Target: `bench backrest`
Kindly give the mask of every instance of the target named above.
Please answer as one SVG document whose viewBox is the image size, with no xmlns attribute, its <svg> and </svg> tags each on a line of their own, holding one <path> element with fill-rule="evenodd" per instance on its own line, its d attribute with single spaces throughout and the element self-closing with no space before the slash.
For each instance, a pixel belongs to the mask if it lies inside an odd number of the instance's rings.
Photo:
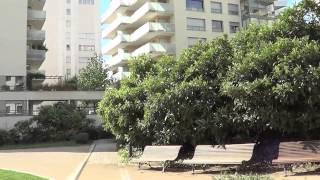
<svg viewBox="0 0 320 180">
<path fill-rule="evenodd" d="M 200 160 L 209 161 L 211 160 L 219 162 L 219 161 L 224 162 L 237 162 L 248 161 L 251 159 L 254 147 L 255 144 L 231 144 L 229 145 L 198 145 L 196 148 L 193 159 Z"/>
<path fill-rule="evenodd" d="M 143 154 L 141 158 L 144 159 L 163 159 L 171 161 L 173 161 L 176 159 L 177 159 L 179 152 L 181 148 L 181 146 L 146 146 L 144 150 Z"/>
<path fill-rule="evenodd" d="M 299 159 L 318 159 L 320 162 L 320 141 L 300 141 L 296 142 L 281 142 L 279 148 L 278 159 L 277 157 L 276 161 L 286 160 L 284 161 L 291 161 L 289 160 L 295 161 L 299 161 Z"/>
</svg>

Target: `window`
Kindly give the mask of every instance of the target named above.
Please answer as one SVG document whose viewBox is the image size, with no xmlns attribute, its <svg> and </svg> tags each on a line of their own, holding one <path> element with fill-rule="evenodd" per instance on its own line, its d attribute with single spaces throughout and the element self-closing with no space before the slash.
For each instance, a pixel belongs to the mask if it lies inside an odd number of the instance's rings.
<svg viewBox="0 0 320 180">
<path fill-rule="evenodd" d="M 222 14 L 222 3 L 220 2 L 211 2 L 211 12 L 213 13 Z"/>
<path fill-rule="evenodd" d="M 206 40 L 206 38 L 192 37 L 188 37 L 188 47 L 191 47 L 200 42 L 205 42 Z"/>
<path fill-rule="evenodd" d="M 187 18 L 187 30 L 196 31 L 205 31 L 206 27 L 205 23 L 205 19 L 188 18 Z"/>
<path fill-rule="evenodd" d="M 71 3 L 71 0 L 66 0 L 66 3 L 69 4 Z"/>
<path fill-rule="evenodd" d="M 22 104 L 16 104 L 16 113 L 19 114 L 23 113 L 23 108 Z"/>
<path fill-rule="evenodd" d="M 71 78 L 71 70 L 72 69 L 68 68 L 66 70 L 66 77 L 67 79 Z"/>
<path fill-rule="evenodd" d="M 204 11 L 204 5 L 203 0 L 186 0 L 186 8 L 187 10 L 196 11 Z"/>
<path fill-rule="evenodd" d="M 94 40 L 95 38 L 95 33 L 80 33 L 79 36 L 80 39 L 89 39 Z"/>
<path fill-rule="evenodd" d="M 66 63 L 71 63 L 71 56 L 66 56 Z"/>
<path fill-rule="evenodd" d="M 80 57 L 79 59 L 79 63 L 85 63 L 86 64 L 90 62 L 90 57 Z"/>
<path fill-rule="evenodd" d="M 67 28 L 71 27 L 71 21 L 69 20 L 66 21 L 66 26 Z"/>
<path fill-rule="evenodd" d="M 11 81 L 11 76 L 6 76 L 6 81 Z"/>
<path fill-rule="evenodd" d="M 70 44 L 67 44 L 66 46 L 66 50 L 69 51 L 71 50 L 71 48 Z"/>
<path fill-rule="evenodd" d="M 67 15 L 71 15 L 71 9 L 66 9 L 66 13 Z"/>
<path fill-rule="evenodd" d="M 10 106 L 6 106 L 6 112 L 7 114 L 11 113 L 11 107 Z"/>
<path fill-rule="evenodd" d="M 95 45 L 79 45 L 79 51 L 95 51 Z"/>
<path fill-rule="evenodd" d="M 239 15 L 239 6 L 236 4 L 228 4 L 228 10 L 230 15 Z"/>
<path fill-rule="evenodd" d="M 95 1 L 94 3 L 94 0 L 79 0 L 79 4 L 84 5 L 94 5 Z"/>
<path fill-rule="evenodd" d="M 212 32 L 224 32 L 223 23 L 223 21 L 213 20 L 212 21 Z"/>
<path fill-rule="evenodd" d="M 235 33 L 240 30 L 240 23 L 238 22 L 229 22 L 230 28 L 230 33 Z"/>
</svg>

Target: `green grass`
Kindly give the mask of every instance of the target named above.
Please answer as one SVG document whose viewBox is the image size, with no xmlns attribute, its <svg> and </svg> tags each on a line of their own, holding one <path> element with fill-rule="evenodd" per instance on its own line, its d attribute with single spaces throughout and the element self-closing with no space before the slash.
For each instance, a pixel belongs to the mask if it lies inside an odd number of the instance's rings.
<svg viewBox="0 0 320 180">
<path fill-rule="evenodd" d="M 39 177 L 28 174 L 16 172 L 15 171 L 1 170 L 0 168 L 0 179 L 3 180 L 46 180 L 46 179 Z"/>
<path fill-rule="evenodd" d="M 80 146 L 80 145 L 73 141 L 62 141 L 60 142 L 49 142 L 45 143 L 29 144 L 20 144 L 8 145 L 0 146 L 0 150 L 8 150 L 21 149 L 25 149 L 42 148 L 56 147 L 71 146 Z"/>
<path fill-rule="evenodd" d="M 267 176 L 257 175 L 221 175 L 219 176 L 213 177 L 213 180 L 272 180 L 272 178 Z"/>
</svg>

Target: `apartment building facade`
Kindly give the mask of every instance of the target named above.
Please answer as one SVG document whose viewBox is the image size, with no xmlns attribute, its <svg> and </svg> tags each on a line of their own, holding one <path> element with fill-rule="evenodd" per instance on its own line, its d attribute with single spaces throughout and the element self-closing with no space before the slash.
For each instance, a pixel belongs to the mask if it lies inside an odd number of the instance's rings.
<svg viewBox="0 0 320 180">
<path fill-rule="evenodd" d="M 68 79 L 78 74 L 80 70 L 88 64 L 90 58 L 96 54 L 101 55 L 101 44 L 100 9 L 101 0 L 48 0 L 44 8 L 47 13 L 47 19 L 44 25 L 44 29 L 46 32 L 46 45 L 49 50 L 45 61 L 42 65 L 40 69 L 46 72 L 46 76 L 56 77 L 60 77 L 64 79 Z M 45 83 L 56 83 L 59 78 L 55 79 L 46 80 Z"/>
<path fill-rule="evenodd" d="M 55 89 L 49 90 L 34 85 L 41 85 L 46 78 L 43 71 L 40 68 L 44 62 L 49 52 L 53 52 L 62 47 L 51 46 L 50 42 L 54 41 L 54 38 L 60 39 L 61 37 L 52 35 L 48 35 L 44 27 L 47 22 L 48 13 L 44 9 L 49 1 L 53 3 L 49 5 L 58 5 L 62 0 L 0 0 L 0 54 L 2 55 L 0 59 L 0 129 L 9 129 L 13 128 L 16 122 L 27 120 L 39 112 L 39 108 L 43 105 L 50 105 L 56 102 L 64 102 L 75 103 L 88 100 L 93 101 L 97 101 L 102 99 L 104 91 L 59 91 Z M 80 36 L 83 31 L 87 32 L 87 28 L 77 30 L 75 37 L 71 36 L 71 47 L 76 46 L 73 44 L 79 44 L 80 40 L 76 42 L 72 42 Z M 85 45 L 91 44 L 95 45 L 95 41 L 89 38 L 82 38 Z M 60 33 L 59 30 L 54 28 L 54 22 L 49 34 Z M 50 17 L 57 21 L 61 20 L 58 16 L 53 17 L 55 13 L 51 12 Z M 86 7 L 81 7 L 78 13 L 86 12 Z M 87 51 L 82 56 L 90 56 L 94 53 Z M 101 37 L 97 32 L 100 31 L 95 29 L 96 38 Z M 98 116 L 94 115 L 88 117 L 99 120 Z M 86 22 L 93 21 L 93 18 L 85 19 Z M 92 3 L 92 1 L 80 1 L 83 3 Z M 36 76 L 42 75 L 41 78 L 29 78 Z M 97 49 L 100 49 L 100 43 L 97 43 Z M 82 24 L 81 27 L 87 26 L 87 24 Z M 93 23 L 88 25 L 90 27 Z M 93 112 L 89 109 L 87 110 Z"/>
<path fill-rule="evenodd" d="M 254 22 L 259 23 L 264 23 L 264 19 L 272 21 L 276 16 L 278 9 L 285 7 L 286 1 L 281 2 L 272 0 L 112 0 L 109 8 L 102 18 L 102 24 L 108 24 L 107 28 L 102 33 L 102 37 L 111 41 L 101 50 L 103 54 L 108 57 L 107 64 L 111 68 L 114 78 L 121 79 L 129 74 L 128 65 L 128 61 L 131 57 L 143 54 L 149 54 L 155 57 L 164 54 L 178 56 L 184 49 L 189 47 L 200 41 L 205 41 L 214 39 L 225 34 L 231 39 L 237 31 L 242 27 Z"/>
<path fill-rule="evenodd" d="M 2 55 L 0 62 L 0 91 L 22 91 L 27 89 L 27 74 L 32 73 L 37 73 L 39 68 L 45 59 L 46 49 L 44 45 L 45 37 L 45 31 L 41 30 L 46 19 L 46 14 L 43 8 L 46 0 L 0 0 L 0 15 L 1 23 L 0 28 L 1 32 L 0 39 L 0 51 Z M 22 111 L 26 106 L 24 101 L 6 101 L 0 98 L 0 112 L 2 111 L 9 112 Z"/>
</svg>

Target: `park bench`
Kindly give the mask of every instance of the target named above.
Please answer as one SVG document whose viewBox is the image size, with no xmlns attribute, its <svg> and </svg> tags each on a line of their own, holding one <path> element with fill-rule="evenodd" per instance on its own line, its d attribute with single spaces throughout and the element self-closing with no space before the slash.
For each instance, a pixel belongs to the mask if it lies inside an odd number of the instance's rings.
<svg viewBox="0 0 320 180">
<path fill-rule="evenodd" d="M 253 151 L 255 144 L 231 144 L 229 145 L 200 145 L 196 146 L 196 147 L 193 158 L 189 160 L 185 160 L 181 163 L 186 164 L 193 166 L 192 167 L 192 173 L 194 173 L 195 169 L 195 165 L 241 165 L 244 161 L 248 161 L 251 159 Z"/>
<path fill-rule="evenodd" d="M 140 168 L 142 164 L 147 164 L 151 167 L 150 163 L 156 162 L 160 162 L 164 164 L 163 165 L 162 171 L 164 172 L 166 167 L 167 166 L 169 162 L 173 162 L 174 161 L 178 158 L 179 152 L 182 146 L 146 146 L 142 155 L 139 159 L 136 159 L 131 162 L 133 162 L 138 163 L 138 167 Z"/>
<path fill-rule="evenodd" d="M 287 170 L 289 167 L 292 172 L 292 165 L 295 164 L 299 163 L 320 162 L 320 141 L 299 141 L 297 142 L 282 142 L 280 143 L 277 158 L 272 161 L 273 166 L 274 165 L 283 165 L 285 174 L 287 177 Z"/>
</svg>

